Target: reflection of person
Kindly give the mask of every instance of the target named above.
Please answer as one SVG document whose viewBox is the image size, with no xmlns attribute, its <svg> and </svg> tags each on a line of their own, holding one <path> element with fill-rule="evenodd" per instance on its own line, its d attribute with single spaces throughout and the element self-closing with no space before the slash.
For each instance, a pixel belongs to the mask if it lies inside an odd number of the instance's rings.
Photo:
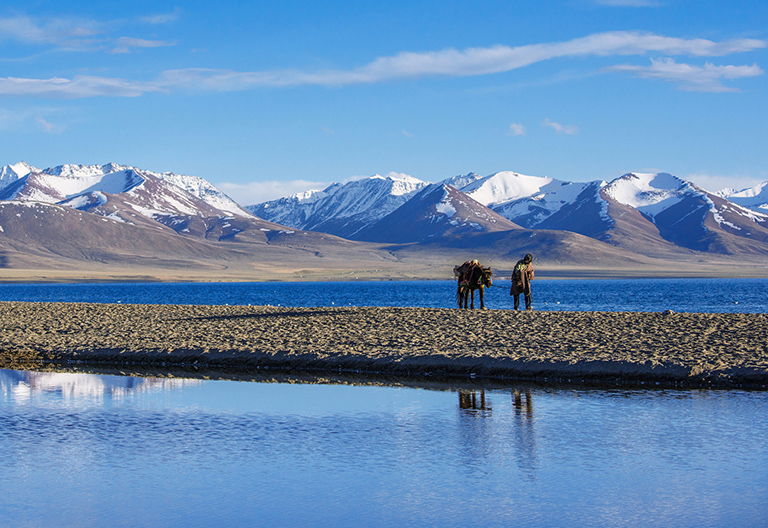
<svg viewBox="0 0 768 528">
<path fill-rule="evenodd" d="M 530 282 L 534 277 L 534 269 L 532 263 L 533 258 L 531 254 L 526 254 L 524 258 L 516 263 L 512 276 L 512 283 L 510 293 L 514 298 L 514 310 L 519 310 L 519 298 L 520 294 L 524 294 L 526 310 L 532 310 L 532 302 Z"/>
</svg>

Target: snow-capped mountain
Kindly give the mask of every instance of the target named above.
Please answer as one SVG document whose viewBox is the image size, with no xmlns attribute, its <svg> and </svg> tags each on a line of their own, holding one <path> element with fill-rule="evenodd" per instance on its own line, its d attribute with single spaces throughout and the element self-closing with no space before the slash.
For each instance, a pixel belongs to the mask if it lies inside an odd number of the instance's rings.
<svg viewBox="0 0 768 528">
<path fill-rule="evenodd" d="M 592 182 L 582 183 L 561 181 L 556 179 L 523 175 L 505 170 L 474 181 L 459 189 L 479 202 L 491 208 L 501 215 L 522 226 L 530 228 L 536 227 L 556 212 L 576 201 L 584 190 L 590 186 Z"/>
<path fill-rule="evenodd" d="M 702 189 L 691 183 L 666 173 L 651 174 L 631 173 L 615 179 L 602 189 L 603 196 L 608 200 L 634 209 L 657 228 L 661 237 L 679 246 L 699 251 L 713 251 L 721 253 L 731 253 L 746 250 L 752 241 L 768 242 L 768 215 L 755 212 Z"/>
<path fill-rule="evenodd" d="M 475 173 L 450 177 L 438 184 L 458 189 L 465 198 L 472 201 L 475 209 L 486 207 L 512 223 L 525 228 L 570 231 L 640 253 L 662 256 L 693 250 L 730 254 L 742 252 L 768 253 L 768 218 L 761 210 L 763 187 L 737 193 L 745 202 L 744 207 L 669 174 L 629 173 L 610 181 L 573 182 L 503 171 L 483 177 Z M 440 205 L 434 186 L 399 196 L 402 204 L 399 208 L 382 207 L 377 200 L 391 192 L 372 185 L 370 181 L 383 182 L 382 176 L 353 184 L 334 184 L 325 190 L 300 194 L 249 208 L 256 214 L 284 224 L 333 233 L 349 238 L 367 241 L 424 240 L 437 237 L 440 230 L 436 224 L 429 229 L 417 227 L 424 218 L 436 223 L 438 210 L 451 211 L 451 206 Z M 445 229 L 444 236 L 459 234 L 460 229 Z M 427 184 L 414 180 L 420 188 Z M 758 207 L 751 211 L 747 206 Z"/>
<path fill-rule="evenodd" d="M 233 237 L 250 228 L 281 229 L 282 227 L 257 219 L 204 179 L 197 177 L 166 172 L 160 173 L 111 163 L 103 165 L 63 165 L 42 170 L 23 164 L 4 167 L 3 171 L 12 182 L 0 189 L 0 200 L 58 204 L 88 212 L 126 223 L 150 226 L 160 223 L 180 233 L 198 236 L 224 238 Z M 262 234 L 253 232 L 261 240 Z"/>
<path fill-rule="evenodd" d="M 443 180 L 440 182 L 453 187 L 460 190 L 477 181 L 483 179 L 483 176 L 473 172 L 471 172 L 465 175 L 459 175 Z"/>
<path fill-rule="evenodd" d="M 679 258 L 705 252 L 726 255 L 768 255 L 768 183 L 742 191 L 729 190 L 714 194 L 670 174 L 629 173 L 610 181 L 573 182 L 503 171 L 483 177 L 475 173 L 455 176 L 433 185 L 407 175 L 373 176 L 242 208 L 202 178 L 168 172 L 158 173 L 124 165 L 64 165 L 41 170 L 23 162 L 0 168 L 0 245 L 8 244 L 8 253 L 0 252 L 0 264 L 11 255 L 34 249 L 36 255 L 109 261 L 137 254 L 148 260 L 153 252 L 172 247 L 180 254 L 203 254 L 206 248 L 169 242 L 173 237 L 307 248 L 350 247 L 358 242 L 441 245 L 445 248 L 469 247 L 485 237 L 489 244 L 524 243 L 531 249 L 549 244 L 550 255 L 564 254 L 553 245 L 591 247 L 606 255 L 605 246 L 585 244 L 583 237 L 562 237 L 564 230 L 637 254 Z M 117 225 L 149 228 L 156 236 L 125 229 Z M 101 236 L 120 241 L 117 245 L 96 239 Z M 63 231 L 74 245 L 59 240 Z M 318 256 L 327 254 L 309 249 Z"/>
<path fill-rule="evenodd" d="M 0 190 L 30 173 L 38 171 L 39 170 L 24 162 L 20 162 L 12 165 L 7 165 L 0 168 Z"/>
<path fill-rule="evenodd" d="M 359 240 L 396 243 L 425 242 L 436 239 L 499 231 L 507 231 L 521 228 L 450 185 L 440 183 L 426 186 L 400 207 L 377 222 L 356 233 Z"/>
<path fill-rule="evenodd" d="M 351 239 L 359 239 L 356 235 L 359 231 L 375 223 L 402 205 L 427 183 L 407 175 L 391 175 L 385 176 L 375 175 L 370 177 L 345 183 L 335 183 L 323 190 L 296 194 L 281 199 L 245 207 L 258 217 L 277 223 L 301 229 L 324 232 Z"/>
<path fill-rule="evenodd" d="M 251 216 L 245 210 L 203 178 L 169 172 L 159 173 L 112 163 L 101 165 L 65 165 L 39 170 L 23 162 L 3 167 L 2 172 L 3 178 L 0 182 L 0 199 L 54 203 L 75 198 L 80 195 L 97 192 L 111 194 L 117 194 L 133 192 L 138 193 L 146 180 L 161 180 L 185 192 L 181 193 L 167 186 L 172 197 L 163 204 L 161 199 L 157 204 L 157 211 L 165 213 L 195 214 L 198 203 L 188 198 L 187 193 L 214 209 L 229 215 L 242 216 Z"/>
<path fill-rule="evenodd" d="M 768 214 L 768 181 L 759 184 L 753 187 L 738 191 L 734 189 L 724 189 L 716 193 L 717 196 L 724 198 L 734 203 L 761 213 Z"/>
</svg>

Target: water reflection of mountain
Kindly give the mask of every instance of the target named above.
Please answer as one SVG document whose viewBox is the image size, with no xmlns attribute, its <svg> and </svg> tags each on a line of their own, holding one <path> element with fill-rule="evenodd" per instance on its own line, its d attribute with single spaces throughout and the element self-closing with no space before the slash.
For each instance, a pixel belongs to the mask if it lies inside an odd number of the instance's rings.
<svg viewBox="0 0 768 528">
<path fill-rule="evenodd" d="M 41 393 L 58 395 L 65 399 L 90 398 L 101 398 L 112 399 L 136 393 L 164 391 L 203 383 L 202 380 L 150 378 L 73 373 L 39 372 L 4 370 L 0 369 L 0 394 L 4 398 L 22 400 Z"/>
</svg>

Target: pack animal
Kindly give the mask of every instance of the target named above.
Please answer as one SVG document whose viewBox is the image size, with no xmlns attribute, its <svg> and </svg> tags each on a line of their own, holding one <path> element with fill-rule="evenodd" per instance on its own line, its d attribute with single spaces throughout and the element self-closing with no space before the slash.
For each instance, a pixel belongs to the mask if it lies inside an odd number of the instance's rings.
<svg viewBox="0 0 768 528">
<path fill-rule="evenodd" d="M 483 267 L 478 264 L 472 265 L 467 269 L 463 269 L 466 264 L 463 266 L 453 269 L 459 277 L 456 297 L 459 308 L 468 309 L 466 308 L 474 309 L 474 295 L 476 290 L 479 291 L 480 309 L 485 309 L 484 302 L 484 288 L 492 286 L 492 272 L 490 267 Z"/>
</svg>

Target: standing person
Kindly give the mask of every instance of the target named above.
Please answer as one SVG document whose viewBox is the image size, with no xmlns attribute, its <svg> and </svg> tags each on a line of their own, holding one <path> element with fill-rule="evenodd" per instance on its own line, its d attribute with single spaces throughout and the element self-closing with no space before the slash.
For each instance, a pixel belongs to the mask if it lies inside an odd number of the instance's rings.
<svg viewBox="0 0 768 528">
<path fill-rule="evenodd" d="M 534 269 L 532 263 L 533 258 L 531 254 L 526 254 L 524 258 L 516 263 L 512 276 L 512 283 L 510 293 L 514 298 L 514 310 L 519 310 L 519 298 L 520 294 L 524 295 L 526 310 L 531 312 L 532 308 L 532 299 L 530 286 L 530 282 L 534 277 Z"/>
</svg>

